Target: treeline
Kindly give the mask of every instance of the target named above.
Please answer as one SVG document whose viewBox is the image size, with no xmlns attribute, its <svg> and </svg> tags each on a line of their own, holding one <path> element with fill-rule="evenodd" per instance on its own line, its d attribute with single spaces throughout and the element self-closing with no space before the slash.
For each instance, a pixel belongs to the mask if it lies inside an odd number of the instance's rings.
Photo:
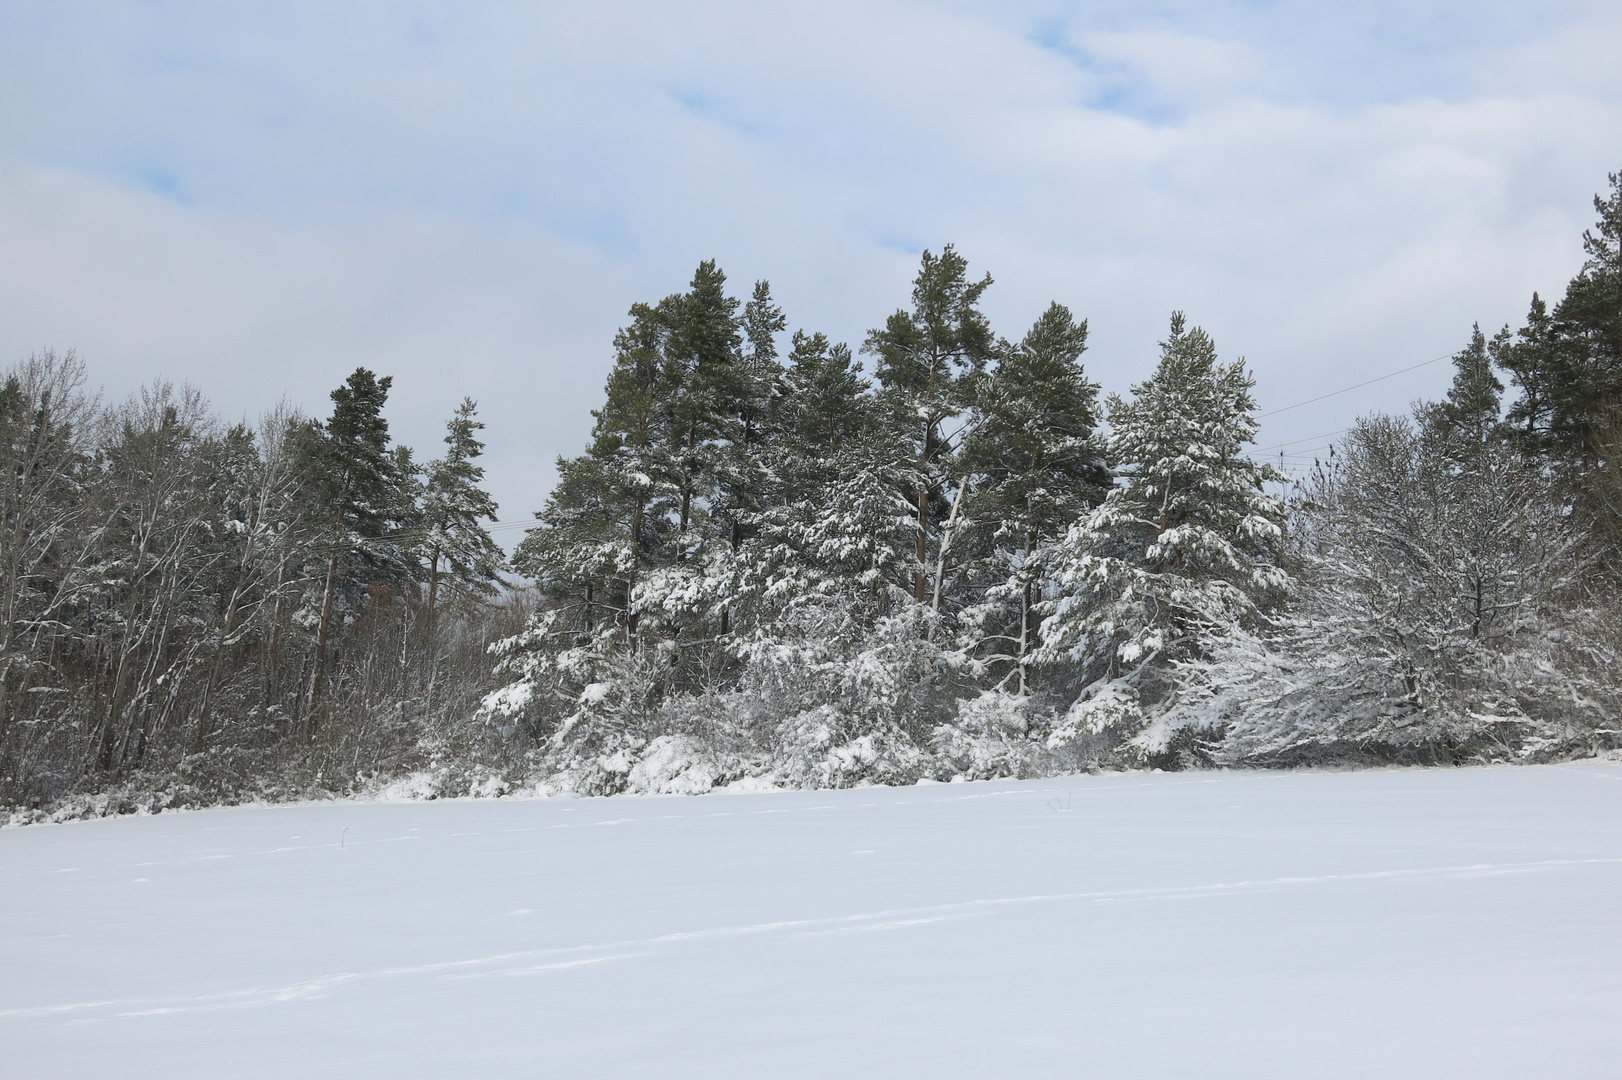
<svg viewBox="0 0 1622 1080">
<path fill-rule="evenodd" d="M 367 779 L 455 752 L 485 737 L 471 715 L 490 685 L 485 647 L 519 620 L 512 599 L 498 596 L 502 555 L 479 522 L 496 509 L 481 488 L 479 424 L 469 400 L 450 419 L 444 455 L 422 467 L 391 439 L 382 412 L 391 382 L 361 368 L 333 393 L 332 416 L 321 422 L 279 407 L 254 428 L 222 423 L 195 392 L 157 383 L 123 405 L 104 407 L 86 390 L 83 366 L 74 356 L 45 353 L 0 377 L 0 800 L 13 807 L 48 807 L 71 795 L 92 795 L 91 808 L 150 802 L 197 804 L 246 797 L 350 790 Z"/>
<path fill-rule="evenodd" d="M 511 560 L 516 588 L 481 523 L 495 511 L 482 489 L 472 402 L 452 417 L 445 456 L 423 467 L 390 440 L 381 414 L 389 381 L 357 370 L 321 423 L 281 410 L 254 432 L 218 424 L 192 396 L 158 387 L 124 408 L 102 411 L 83 395 L 76 362 L 45 357 L 23 365 L 6 383 L 0 444 L 8 463 L 0 727 L 4 797 L 15 806 L 119 787 L 211 797 L 362 789 L 407 776 L 418 790 L 704 791 L 721 784 L 835 785 L 1032 774 L 1093 767 L 1532 760 L 1618 747 L 1618 573 L 1622 571 L 1622 188 L 1614 176 L 1581 270 L 1552 309 L 1535 296 L 1524 326 L 1469 338 L 1446 400 L 1356 422 L 1299 482 L 1251 456 L 1257 410 L 1243 362 L 1221 362 L 1210 336 L 1174 313 L 1153 372 L 1127 394 L 1102 396 L 1083 368 L 1088 323 L 1056 302 L 1016 341 L 995 334 L 980 306 L 989 286 L 952 247 L 923 256 L 910 301 L 852 349 L 789 325 L 765 281 L 739 299 L 714 263 L 701 263 L 686 291 L 630 309 L 586 452 L 558 462 L 558 484 Z"/>
</svg>

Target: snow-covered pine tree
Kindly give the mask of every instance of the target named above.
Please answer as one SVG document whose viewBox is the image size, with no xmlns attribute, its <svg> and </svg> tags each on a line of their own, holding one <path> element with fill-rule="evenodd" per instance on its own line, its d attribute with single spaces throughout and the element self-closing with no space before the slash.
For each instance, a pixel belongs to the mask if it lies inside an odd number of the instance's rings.
<svg viewBox="0 0 1622 1080">
<path fill-rule="evenodd" d="M 749 459 L 752 468 L 758 468 L 758 454 L 774 433 L 772 421 L 774 403 L 786 392 L 783 367 L 779 360 L 777 336 L 787 330 L 787 318 L 771 296 L 769 282 L 762 280 L 755 282 L 751 298 L 744 306 L 740 327 L 746 341 L 739 388 L 735 401 L 741 430 L 733 432 L 730 439 L 739 452 Z M 758 484 L 762 482 L 758 474 L 752 473 L 732 483 Z M 744 498 L 759 496 L 760 492 L 745 493 Z"/>
<path fill-rule="evenodd" d="M 957 465 L 968 490 L 962 513 L 966 549 L 974 550 L 976 563 L 969 568 L 975 587 L 961 616 L 967 649 L 981 663 L 988 664 L 1002 686 L 1024 697 L 1028 686 L 1028 657 L 1037 640 L 1036 606 L 1044 593 L 1046 549 L 1075 522 L 1101 503 L 1110 488 L 1102 441 L 1096 434 L 1098 386 L 1085 376 L 1080 359 L 1086 347 L 1087 324 L 1055 301 L 1016 346 L 1004 346 L 996 367 L 977 393 L 976 420 L 965 440 Z"/>
<path fill-rule="evenodd" d="M 1038 661 L 1071 666 L 1088 684 L 1052 735 L 1054 746 L 1084 736 L 1102 736 L 1139 759 L 1178 765 L 1198 752 L 1197 735 L 1175 712 L 1178 661 L 1201 656 L 1221 636 L 1248 623 L 1258 609 L 1277 599 L 1288 581 L 1276 558 L 1283 517 L 1282 503 L 1264 492 L 1264 483 L 1285 477 L 1243 455 L 1255 432 L 1253 381 L 1242 360 L 1220 365 L 1212 338 L 1176 312 L 1154 375 L 1133 389 L 1133 399 L 1109 398 L 1108 458 L 1120 481 L 1100 506 L 1069 530 L 1054 552 L 1054 576 L 1060 593 L 1046 604 Z"/>
<path fill-rule="evenodd" d="M 928 615 L 909 601 L 917 525 L 910 494 L 923 486 L 910 437 L 879 407 L 847 348 L 821 335 L 797 332 L 772 415 L 773 438 L 764 458 L 773 483 L 771 502 L 753 517 L 738 562 L 742 602 L 729 645 L 743 663 L 730 711 L 746 719 L 770 771 L 787 780 L 821 786 L 916 779 L 924 766 L 919 744 L 933 699 L 940 654 L 918 621 Z"/>
<path fill-rule="evenodd" d="M 971 403 L 976 383 L 995 351 L 996 340 L 978 304 L 992 280 L 989 274 L 977 281 L 969 281 L 967 260 L 948 244 L 938 257 L 925 250 L 914 282 L 911 311 L 897 309 L 881 328 L 871 331 L 861 351 L 874 356 L 882 401 L 910 431 L 917 467 L 926 481 L 912 496 L 917 518 L 913 596 L 920 603 L 929 599 L 932 580 L 928 555 L 946 506 L 946 471 L 942 458 L 949 451 L 947 426 Z"/>
<path fill-rule="evenodd" d="M 525 720 L 536 733 L 547 735 L 553 760 L 584 790 L 609 790 L 625 780 L 631 758 L 672 721 L 662 704 L 668 696 L 694 689 L 709 674 L 717 653 L 716 636 L 738 598 L 733 546 L 763 475 L 753 462 L 749 442 L 774 384 L 770 337 L 782 321 L 763 282 L 746 312 L 752 347 L 745 354 L 739 302 L 725 293 L 725 275 L 710 260 L 700 265 L 687 292 L 632 308 L 632 322 L 615 337 L 616 358 L 590 447 L 583 457 L 559 462 L 559 483 L 514 557 L 518 569 L 533 577 L 547 602 L 523 633 L 498 643 L 499 670 L 512 681 L 485 702 L 488 715 Z"/>
<path fill-rule="evenodd" d="M 669 450 L 676 476 L 679 500 L 674 562 L 685 562 L 699 555 L 714 538 L 708 521 L 718 499 L 728 445 L 740 440 L 743 414 L 753 411 L 741 404 L 755 383 L 744 363 L 738 300 L 725 294 L 726 276 L 711 259 L 699 265 L 688 291 L 665 303 L 669 332 L 663 352 L 670 386 L 676 391 L 662 402 L 669 415 L 671 444 Z"/>
<path fill-rule="evenodd" d="M 767 594 L 785 597 L 853 591 L 868 595 L 871 604 L 888 607 L 897 601 L 895 587 L 909 577 L 916 532 L 910 494 L 922 482 L 908 438 L 874 400 L 869 382 L 860 374 L 846 345 L 829 343 L 825 335 L 796 332 L 781 394 L 773 407 L 771 423 L 776 434 L 764 458 L 773 483 L 770 504 L 751 519 L 751 530 L 761 541 L 753 546 L 754 574 Z"/>
<path fill-rule="evenodd" d="M 723 427 L 716 460 L 717 497 L 710 511 L 716 523 L 716 537 L 726 541 L 725 546 L 712 545 L 708 561 L 712 592 L 720 591 L 717 630 L 723 638 L 729 633 L 738 596 L 736 559 L 746 538 L 752 535 L 751 521 L 776 497 L 778 487 L 770 472 L 771 447 L 779 435 L 776 404 L 786 392 L 783 367 L 778 359 L 777 335 L 786 330 L 787 319 L 772 298 L 768 281 L 757 281 L 738 323 L 745 342 L 730 403 L 736 412 Z"/>
<path fill-rule="evenodd" d="M 485 425 L 476 419 L 477 404 L 466 397 L 447 423 L 446 454 L 426 465 L 421 514 L 424 531 L 422 549 L 427 561 L 427 603 L 430 613 L 436 611 L 445 591 L 453 602 L 487 598 L 494 595 L 506 560 L 481 520 L 495 520 L 497 504 L 481 486 L 485 469 L 476 462 L 485 447 L 477 434 Z"/>
<path fill-rule="evenodd" d="M 632 305 L 629 323 L 614 335 L 615 356 L 587 452 L 557 462 L 558 482 L 513 556 L 514 568 L 533 581 L 543 603 L 520 634 L 496 642 L 497 674 L 511 681 L 485 701 L 485 713 L 499 722 L 520 727 L 537 736 L 553 736 L 573 710 L 605 695 L 587 689 L 598 685 L 617 656 L 635 653 L 640 621 L 632 598 L 650 568 L 670 560 L 671 513 L 680 502 L 680 484 L 670 455 L 671 431 L 666 399 L 677 392 L 676 373 L 664 360 L 668 334 L 667 303 Z"/>
<path fill-rule="evenodd" d="M 661 304 L 670 329 L 663 346 L 669 442 L 663 454 L 676 487 L 668 554 L 639 579 L 633 597 L 635 613 L 657 620 L 656 641 L 670 653 L 672 685 L 694 686 L 713 658 L 716 636 L 730 620 L 736 597 L 734 551 L 752 507 L 761 506 L 768 480 L 759 460 L 760 445 L 770 434 L 762 428 L 778 378 L 773 336 L 784 321 L 764 282 L 757 283 L 753 297 L 740 316 L 740 301 L 725 294 L 725 274 L 710 260 L 699 266 L 688 291 Z M 746 352 L 744 330 L 751 334 Z"/>
</svg>

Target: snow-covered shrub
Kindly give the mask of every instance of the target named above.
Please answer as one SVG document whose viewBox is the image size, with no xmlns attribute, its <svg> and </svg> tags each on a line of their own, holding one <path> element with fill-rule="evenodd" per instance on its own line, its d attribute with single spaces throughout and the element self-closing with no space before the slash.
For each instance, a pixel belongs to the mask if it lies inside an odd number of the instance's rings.
<svg viewBox="0 0 1622 1080">
<path fill-rule="evenodd" d="M 749 763 L 743 758 L 720 747 L 713 741 L 690 735 L 663 735 L 655 738 L 641 750 L 626 779 L 626 790 L 648 794 L 701 794 L 749 775 Z"/>
<path fill-rule="evenodd" d="M 1596 750 L 1599 733 L 1617 713 L 1616 661 L 1599 630 L 1594 598 L 1585 594 L 1578 539 L 1568 512 L 1539 471 L 1496 440 L 1463 448 L 1435 423 L 1375 417 L 1351 429 L 1332 468 L 1321 472 L 1305 494 L 1294 529 L 1297 582 L 1289 613 L 1262 634 L 1225 634 L 1207 655 L 1185 663 L 1176 715 L 1207 732 L 1227 732 L 1220 759 L 1234 763 L 1296 763 L 1326 760 L 1452 761 L 1529 759 Z"/>
<path fill-rule="evenodd" d="M 944 653 L 929 641 L 926 624 L 933 616 L 926 608 L 908 604 L 893 614 L 866 620 L 862 598 L 847 595 L 805 598 L 768 629 L 764 626 L 736 646 L 745 666 L 735 694 L 748 714 L 772 773 L 791 785 L 844 787 L 860 783 L 912 783 L 929 768 L 922 746 L 934 716 L 948 700 L 949 666 Z"/>
<path fill-rule="evenodd" d="M 1043 743 L 1033 737 L 1033 727 L 1040 726 L 1040 719 L 1033 725 L 1033 699 L 998 690 L 988 690 L 975 697 L 960 699 L 957 703 L 957 715 L 951 722 L 938 725 L 931 735 L 930 746 L 937 758 L 939 771 L 949 776 L 973 780 L 1038 775 L 1048 763 Z"/>
<path fill-rule="evenodd" d="M 498 644 L 504 670 L 520 677 L 484 698 L 482 713 L 496 724 L 526 725 L 539 739 L 531 761 L 549 789 L 584 794 L 606 794 L 624 790 L 640 751 L 662 732 L 660 722 L 666 662 L 657 650 L 600 650 L 588 645 L 555 653 L 526 646 L 549 630 L 545 612 L 525 633 Z"/>
</svg>

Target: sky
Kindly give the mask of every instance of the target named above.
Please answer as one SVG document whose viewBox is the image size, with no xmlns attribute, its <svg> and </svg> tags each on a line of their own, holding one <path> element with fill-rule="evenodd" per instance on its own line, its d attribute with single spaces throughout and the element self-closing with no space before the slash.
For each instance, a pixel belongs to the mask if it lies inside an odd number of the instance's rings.
<svg viewBox="0 0 1622 1080">
<path fill-rule="evenodd" d="M 717 258 L 739 295 L 768 278 L 792 325 L 856 344 L 907 298 L 920 253 L 951 243 L 994 282 L 984 304 L 997 333 L 1016 340 L 1052 299 L 1090 320 L 1089 374 L 1122 394 L 1150 374 L 1173 309 L 1211 332 L 1224 359 L 1244 358 L 1255 374 L 1263 426 L 1257 450 L 1300 467 L 1355 416 L 1443 393 L 1451 373 L 1444 361 L 1297 408 L 1297 403 L 1457 351 L 1478 321 L 1488 332 L 1522 318 L 1533 290 L 1557 295 L 1579 266 L 1594 195 L 1622 165 L 1622 4 L 1592 2 L 1040 2 L 591 3 L 365 2 L 189 3 L 4 0 L 0 31 L 0 367 L 46 348 L 76 350 L 111 401 L 158 377 L 196 385 L 227 418 L 254 417 L 280 399 L 325 416 L 329 391 L 361 364 L 395 379 L 388 411 L 396 437 L 433 458 L 452 408 L 471 395 L 487 425 L 489 481 L 507 523 L 527 519 L 549 492 L 555 457 L 581 452 L 628 306 L 682 290 L 700 259 Z"/>
</svg>

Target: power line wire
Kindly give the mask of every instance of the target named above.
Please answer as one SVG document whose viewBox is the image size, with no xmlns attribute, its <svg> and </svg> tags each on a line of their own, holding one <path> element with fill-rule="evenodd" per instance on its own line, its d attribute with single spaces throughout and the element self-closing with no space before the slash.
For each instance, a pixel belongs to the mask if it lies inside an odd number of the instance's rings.
<svg viewBox="0 0 1622 1080">
<path fill-rule="evenodd" d="M 1309 442 L 1313 442 L 1319 439 L 1327 439 L 1346 432 L 1350 428 L 1342 428 L 1334 431 L 1272 445 L 1259 452 L 1264 455 L 1270 456 L 1275 453 L 1284 453 L 1286 448 Z M 1296 453 L 1296 451 L 1289 451 L 1289 453 Z"/>
<path fill-rule="evenodd" d="M 1449 353 L 1357 384 L 1258 415 L 1256 419 L 1262 419 L 1314 403 L 1380 382 L 1390 378 L 1416 370 L 1444 360 L 1451 359 L 1454 354 Z"/>
</svg>

